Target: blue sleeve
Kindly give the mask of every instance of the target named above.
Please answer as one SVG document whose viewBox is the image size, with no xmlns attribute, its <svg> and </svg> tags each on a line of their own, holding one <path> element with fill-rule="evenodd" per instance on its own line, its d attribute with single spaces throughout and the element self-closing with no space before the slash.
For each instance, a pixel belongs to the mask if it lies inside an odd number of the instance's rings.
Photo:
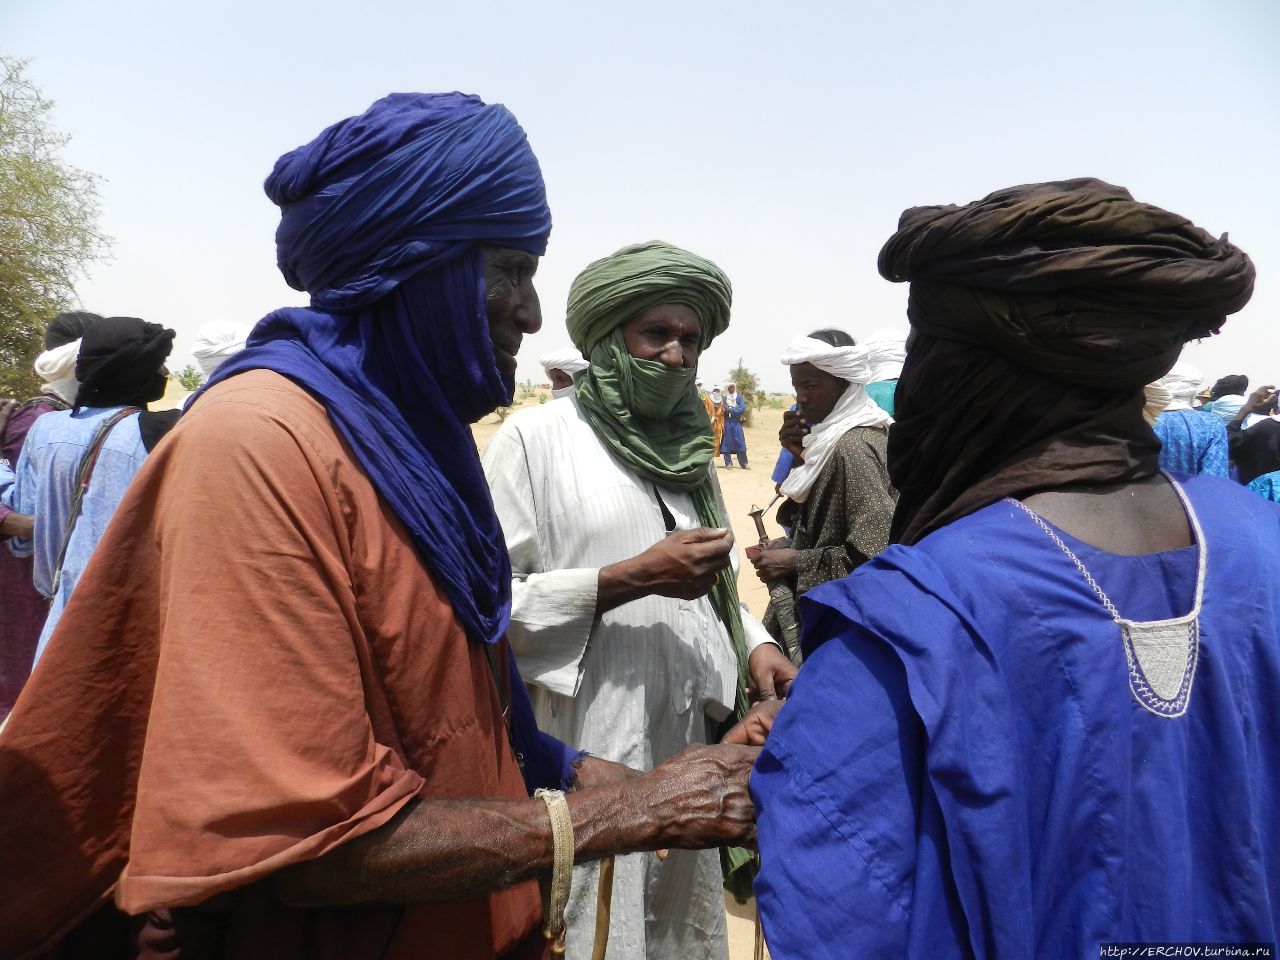
<svg viewBox="0 0 1280 960">
<path fill-rule="evenodd" d="M 771 480 L 776 484 L 780 484 L 786 480 L 794 466 L 794 456 L 785 447 L 781 451 L 771 475 Z"/>
<path fill-rule="evenodd" d="M 750 788 L 756 804 L 762 866 L 755 889 L 769 948 L 775 960 L 907 956 L 917 848 L 921 782 L 924 776 L 924 730 L 910 705 L 905 674 L 899 658 L 888 646 L 858 626 L 844 620 L 843 626 L 806 661 L 754 769 Z"/>
<path fill-rule="evenodd" d="M 1229 474 L 1228 461 L 1228 440 L 1225 425 L 1218 423 L 1210 423 L 1211 437 L 1206 447 L 1200 466 L 1200 475 L 1228 478 Z"/>
<path fill-rule="evenodd" d="M 568 789 L 577 775 L 577 769 L 586 754 L 539 730 L 524 682 L 520 675 L 512 650 L 508 647 L 513 737 L 515 749 L 520 759 L 527 790 L 531 795 L 536 788 Z"/>
</svg>

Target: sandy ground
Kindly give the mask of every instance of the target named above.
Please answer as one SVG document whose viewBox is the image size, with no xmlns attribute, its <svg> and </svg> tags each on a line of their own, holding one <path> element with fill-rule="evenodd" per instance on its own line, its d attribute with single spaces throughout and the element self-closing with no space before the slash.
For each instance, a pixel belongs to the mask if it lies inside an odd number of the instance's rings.
<svg viewBox="0 0 1280 960">
<path fill-rule="evenodd" d="M 754 425 L 745 430 L 749 468 L 744 470 L 735 465 L 727 470 L 719 460 L 718 475 L 732 527 L 740 549 L 739 592 L 750 611 L 758 617 L 762 616 L 767 602 L 767 591 L 755 576 L 741 549 L 758 541 L 749 513 L 754 506 L 767 506 L 775 494 L 770 475 L 780 450 L 777 434 L 782 422 L 783 408 L 757 410 Z M 754 946 L 754 902 L 740 906 L 726 896 L 730 960 L 752 960 Z M 493 414 L 474 426 L 473 433 L 481 451 L 497 429 L 501 420 Z M 774 519 L 776 508 L 767 514 L 766 526 L 771 538 L 781 536 L 782 532 Z M 515 409 L 537 405 L 538 400 L 534 398 L 517 403 Z"/>
</svg>

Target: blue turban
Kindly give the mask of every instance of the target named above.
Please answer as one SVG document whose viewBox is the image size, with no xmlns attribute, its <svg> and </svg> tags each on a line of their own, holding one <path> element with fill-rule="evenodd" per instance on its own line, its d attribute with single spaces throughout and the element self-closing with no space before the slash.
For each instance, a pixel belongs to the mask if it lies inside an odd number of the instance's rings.
<svg viewBox="0 0 1280 960">
<path fill-rule="evenodd" d="M 205 387 L 251 369 L 271 369 L 296 382 L 320 402 L 379 492 L 409 530 L 424 564 L 447 596 L 470 637 L 491 643 L 503 636 L 510 618 L 511 569 L 505 545 L 468 424 L 496 407 L 511 403 L 515 381 L 497 371 L 487 323 L 481 244 L 514 247 L 541 256 L 552 226 L 540 171 L 524 133 L 508 110 L 467 95 L 393 94 L 373 104 L 363 115 L 342 121 L 279 160 L 266 183 L 267 194 L 283 209 L 277 236 L 278 263 L 288 283 L 311 294 L 312 307 L 279 309 L 256 324 L 244 350 L 223 364 Z"/>
</svg>

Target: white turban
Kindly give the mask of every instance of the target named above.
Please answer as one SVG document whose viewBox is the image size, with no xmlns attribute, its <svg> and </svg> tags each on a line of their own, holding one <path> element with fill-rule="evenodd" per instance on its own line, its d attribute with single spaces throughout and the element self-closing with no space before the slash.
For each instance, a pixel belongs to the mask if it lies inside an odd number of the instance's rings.
<svg viewBox="0 0 1280 960">
<path fill-rule="evenodd" d="M 871 383 L 896 380 L 900 377 L 906 354 L 907 331 L 888 329 L 882 329 L 874 332 L 864 341 L 868 351 L 868 361 L 871 366 Z"/>
<path fill-rule="evenodd" d="M 849 429 L 862 426 L 887 426 L 893 419 L 867 396 L 864 386 L 873 381 L 868 346 L 833 346 L 808 336 L 797 338 L 789 343 L 782 354 L 782 362 L 788 366 L 806 363 L 849 383 L 830 414 L 820 423 L 810 425 L 810 431 L 803 441 L 804 463 L 792 470 L 781 486 L 781 493 L 796 502 L 804 502 L 821 472 L 834 453 L 838 442 Z"/>
<path fill-rule="evenodd" d="M 74 375 L 81 343 L 80 338 L 71 342 L 41 353 L 34 362 L 34 372 L 45 382 L 41 392 L 54 395 L 68 403 L 74 404 L 79 387 L 79 382 Z"/>
<path fill-rule="evenodd" d="M 198 330 L 192 352 L 200 366 L 207 380 L 224 361 L 245 347 L 245 342 L 252 328 L 247 325 L 230 321 L 215 321 L 202 325 Z"/>
<path fill-rule="evenodd" d="M 589 367 L 588 361 L 584 359 L 580 351 L 573 347 L 567 347 L 544 354 L 539 360 L 549 377 L 552 370 L 560 370 L 572 378 Z M 571 395 L 575 392 L 575 388 L 571 386 L 551 390 L 553 397 L 558 398 Z"/>
<path fill-rule="evenodd" d="M 568 347 L 545 354 L 540 358 L 540 362 L 548 374 L 555 369 L 561 370 L 572 377 L 578 373 L 587 369 L 589 364 L 577 349 L 572 347 Z"/>
<path fill-rule="evenodd" d="M 1153 428 L 1160 414 L 1169 407 L 1173 397 L 1168 390 L 1163 386 L 1161 380 L 1144 386 L 1144 395 L 1145 401 L 1143 411 L 1143 417 L 1147 424 Z"/>
<path fill-rule="evenodd" d="M 1157 382 L 1171 397 L 1166 409 L 1170 410 L 1191 409 L 1193 400 L 1200 389 L 1203 377 L 1199 369 L 1180 360 L 1166 375 Z"/>
</svg>

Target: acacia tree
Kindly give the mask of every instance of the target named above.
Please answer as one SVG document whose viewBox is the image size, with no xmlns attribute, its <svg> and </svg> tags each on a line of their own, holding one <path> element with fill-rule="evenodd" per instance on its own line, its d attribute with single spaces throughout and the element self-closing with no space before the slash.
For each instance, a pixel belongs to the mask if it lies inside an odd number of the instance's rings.
<svg viewBox="0 0 1280 960">
<path fill-rule="evenodd" d="M 184 368 L 171 376 L 185 389 L 193 392 L 199 389 L 203 383 L 204 379 L 203 373 L 193 365 L 189 364 Z"/>
<path fill-rule="evenodd" d="M 89 263 L 106 252 L 107 240 L 98 232 L 98 177 L 64 163 L 59 154 L 69 139 L 51 124 L 52 104 L 25 75 L 26 62 L 0 56 L 0 395 L 27 397 L 38 391 L 39 382 L 30 368 L 43 345 L 43 328 L 55 313 L 69 308 L 74 299 L 74 283 Z"/>
</svg>

